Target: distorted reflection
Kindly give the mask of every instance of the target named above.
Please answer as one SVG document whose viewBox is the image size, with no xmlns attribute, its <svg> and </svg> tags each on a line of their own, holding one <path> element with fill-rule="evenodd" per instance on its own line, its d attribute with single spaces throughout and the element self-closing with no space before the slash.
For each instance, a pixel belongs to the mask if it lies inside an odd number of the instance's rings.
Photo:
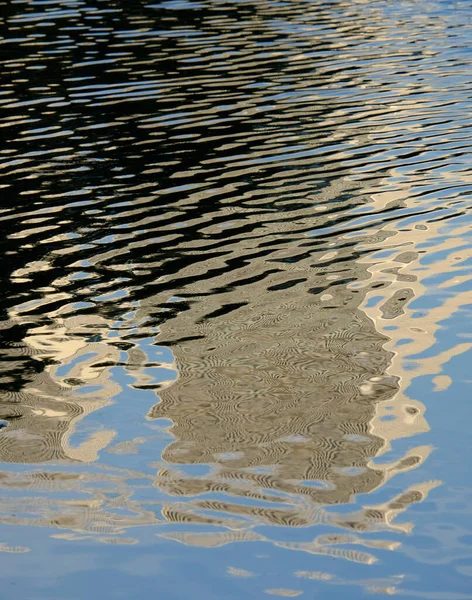
<svg viewBox="0 0 472 600">
<path fill-rule="evenodd" d="M 154 596 L 156 572 L 165 597 L 231 598 L 305 595 L 349 590 L 352 599 L 367 593 L 453 600 L 468 599 L 472 560 L 470 508 L 472 489 L 463 457 L 470 448 L 466 429 L 467 361 L 471 349 L 470 122 L 471 87 L 466 58 L 470 35 L 470 2 L 357 2 L 174 1 L 157 3 L 92 0 L 1 1 L 3 146 L 0 150 L 2 293 L 0 301 L 0 551 L 5 553 L 6 579 L 27 568 L 38 576 L 21 579 L 16 596 L 41 598 L 98 597 L 113 571 L 117 587 L 110 597 Z M 94 596 L 73 577 L 79 572 L 94 576 Z"/>
</svg>

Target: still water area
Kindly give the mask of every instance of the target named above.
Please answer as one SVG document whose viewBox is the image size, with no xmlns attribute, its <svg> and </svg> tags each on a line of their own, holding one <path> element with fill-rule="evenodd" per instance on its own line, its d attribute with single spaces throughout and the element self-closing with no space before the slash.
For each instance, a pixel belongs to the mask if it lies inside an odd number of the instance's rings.
<svg viewBox="0 0 472 600">
<path fill-rule="evenodd" d="M 260 600 L 276 596 L 344 600 L 397 596 L 431 600 L 472 600 L 471 346 L 472 333 L 472 0 L 163 0 L 0 0 L 0 597 L 4 600 Z"/>
</svg>

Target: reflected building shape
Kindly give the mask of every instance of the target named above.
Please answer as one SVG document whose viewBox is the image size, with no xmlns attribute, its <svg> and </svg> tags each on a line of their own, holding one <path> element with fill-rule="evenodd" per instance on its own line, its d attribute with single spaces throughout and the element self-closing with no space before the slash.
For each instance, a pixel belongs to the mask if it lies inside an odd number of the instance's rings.
<svg viewBox="0 0 472 600">
<path fill-rule="evenodd" d="M 389 373 L 393 352 L 386 349 L 387 335 L 378 332 L 361 308 L 367 292 L 349 289 L 349 282 L 368 281 L 369 273 L 360 261 L 352 261 L 352 248 L 341 235 L 307 236 L 308 231 L 329 227 L 330 216 L 345 205 L 354 183 L 341 177 L 315 195 L 308 191 L 313 182 L 298 183 L 298 173 L 293 183 L 298 196 L 293 208 L 286 203 L 281 222 L 279 213 L 264 221 L 262 234 L 258 213 L 246 217 L 242 228 L 230 220 L 227 226 L 239 232 L 217 243 L 223 251 L 212 257 L 208 247 L 220 238 L 221 228 L 208 227 L 208 237 L 181 243 L 183 250 L 205 252 L 209 257 L 183 268 L 178 276 L 188 282 L 184 294 L 170 298 L 162 294 L 139 300 L 127 325 L 128 329 L 156 313 L 164 315 L 157 342 L 172 349 L 179 377 L 170 387 L 163 382 L 154 386 L 145 373 L 149 358 L 123 332 L 112 338 L 114 322 L 99 315 L 67 316 L 74 308 L 65 302 L 48 324 L 38 324 L 24 340 L 28 352 L 49 365 L 21 389 L 22 409 L 0 448 L 6 461 L 41 462 L 52 460 L 93 461 L 115 436 L 113 431 L 96 432 L 76 448 L 69 441 L 77 422 L 95 410 L 109 405 L 121 389 L 110 369 L 118 364 L 134 375 L 135 390 L 155 389 L 161 398 L 148 414 L 149 420 L 169 419 L 174 440 L 163 451 L 164 465 L 152 479 L 143 478 L 168 498 L 157 501 L 164 522 L 222 526 L 247 540 L 256 524 L 304 527 L 324 523 L 356 532 L 398 530 L 391 517 L 408 508 L 408 498 L 396 509 L 387 504 L 342 517 L 329 511 L 328 506 L 349 502 L 359 493 L 371 493 L 398 472 L 417 467 L 428 454 L 428 449 L 389 466 L 373 464 L 371 458 L 381 452 L 385 442 L 372 428 L 378 403 L 390 401 L 398 391 L 398 379 Z M 59 526 L 81 535 L 117 535 L 138 523 L 157 524 L 162 521 L 131 500 L 127 473 L 117 475 L 123 504 L 139 514 L 121 527 L 114 524 L 113 507 L 100 495 L 93 494 L 86 508 L 55 504 Z M 340 550 L 336 541 L 320 538 L 306 546 L 288 548 L 371 563 L 373 554 Z M 187 465 L 206 465 L 209 473 L 197 477 L 186 474 Z M 21 325 L 31 307 L 26 304 L 9 315 Z M 244 499 L 263 501 L 257 508 L 247 504 Z M 39 438 L 44 450 L 33 452 Z M 226 495 L 224 499 L 212 499 L 213 492 Z M 266 540 L 286 547 L 285 541 Z M 96 529 L 96 521 L 110 524 Z M 211 197 L 212 189 L 198 195 Z M 125 342 L 127 359 L 121 359 Z M 266 176 L 260 186 L 271 184 Z M 47 516 L 37 523 L 51 523 Z M 164 318 L 172 306 L 172 318 Z"/>
<path fill-rule="evenodd" d="M 298 189 L 299 199 L 311 198 L 312 206 L 301 209 L 286 204 L 281 225 L 279 217 L 264 223 L 264 237 L 259 237 L 257 213 L 245 220 L 249 232 L 253 223 L 255 233 L 231 239 L 223 258 L 217 256 L 180 274 L 192 283 L 186 287 L 186 298 L 191 297 L 193 302 L 161 327 L 159 342 L 172 345 L 179 373 L 178 381 L 160 393 L 161 401 L 149 412 L 150 419 L 170 418 L 175 439 L 162 454 L 169 467 L 158 472 L 156 486 L 174 496 L 198 496 L 165 516 L 171 521 L 230 524 L 235 521 L 291 526 L 308 526 L 334 519 L 320 506 L 350 502 L 356 494 L 372 492 L 394 474 L 395 469 L 376 468 L 369 460 L 380 451 L 385 441 L 370 430 L 378 402 L 390 400 L 398 390 L 397 379 L 387 372 L 393 354 L 384 348 L 388 338 L 375 330 L 372 322 L 360 309 L 365 294 L 347 288 L 350 281 L 363 281 L 369 276 L 364 266 L 352 259 L 350 246 L 343 243 L 342 236 L 306 237 L 305 231 L 329 226 L 329 219 L 346 190 L 353 191 L 353 182 L 340 178 L 317 196 Z M 208 474 L 195 477 L 186 475 L 185 465 L 209 465 Z M 226 494 L 227 500 L 197 499 L 212 492 Z M 237 499 L 250 498 L 263 501 L 265 505 L 254 508 Z M 226 270 L 224 264 L 239 264 L 238 269 Z M 220 519 L 207 516 L 209 511 L 221 513 Z M 373 380 L 371 393 L 365 394 L 365 387 Z M 330 207 L 328 214 L 316 209 Z M 163 298 L 150 300 L 158 306 Z M 420 464 L 411 461 L 404 469 Z M 210 278 L 198 271 L 204 267 Z M 204 239 L 195 246 L 204 247 Z"/>
</svg>

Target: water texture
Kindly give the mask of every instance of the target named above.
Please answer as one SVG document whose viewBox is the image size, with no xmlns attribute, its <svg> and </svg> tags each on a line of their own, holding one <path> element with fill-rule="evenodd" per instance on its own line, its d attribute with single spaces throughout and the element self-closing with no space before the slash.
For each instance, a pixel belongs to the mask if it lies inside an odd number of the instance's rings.
<svg viewBox="0 0 472 600">
<path fill-rule="evenodd" d="M 347 599 L 392 595 L 439 600 L 472 599 L 472 495 L 470 413 L 472 322 L 471 194 L 472 190 L 472 1 L 170 0 L 153 4 L 143 0 L 0 0 L 0 252 L 2 257 L 0 308 L 0 597 L 5 600 L 258 599 L 274 596 Z"/>
</svg>

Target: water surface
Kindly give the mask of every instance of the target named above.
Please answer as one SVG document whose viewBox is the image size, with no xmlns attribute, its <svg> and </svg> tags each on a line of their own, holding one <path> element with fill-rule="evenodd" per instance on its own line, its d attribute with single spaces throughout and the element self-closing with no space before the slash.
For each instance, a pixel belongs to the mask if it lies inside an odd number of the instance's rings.
<svg viewBox="0 0 472 600">
<path fill-rule="evenodd" d="M 390 595 L 443 600 L 472 599 L 472 488 L 469 396 L 472 324 L 471 248 L 472 135 L 471 2 L 423 1 L 171 0 L 153 4 L 142 0 L 16 0 L 0 2 L 1 85 L 0 210 L 1 277 L 0 316 L 0 535 L 2 599 L 51 600 L 138 598 L 229 600 L 275 596 L 352 599 Z"/>
</svg>

